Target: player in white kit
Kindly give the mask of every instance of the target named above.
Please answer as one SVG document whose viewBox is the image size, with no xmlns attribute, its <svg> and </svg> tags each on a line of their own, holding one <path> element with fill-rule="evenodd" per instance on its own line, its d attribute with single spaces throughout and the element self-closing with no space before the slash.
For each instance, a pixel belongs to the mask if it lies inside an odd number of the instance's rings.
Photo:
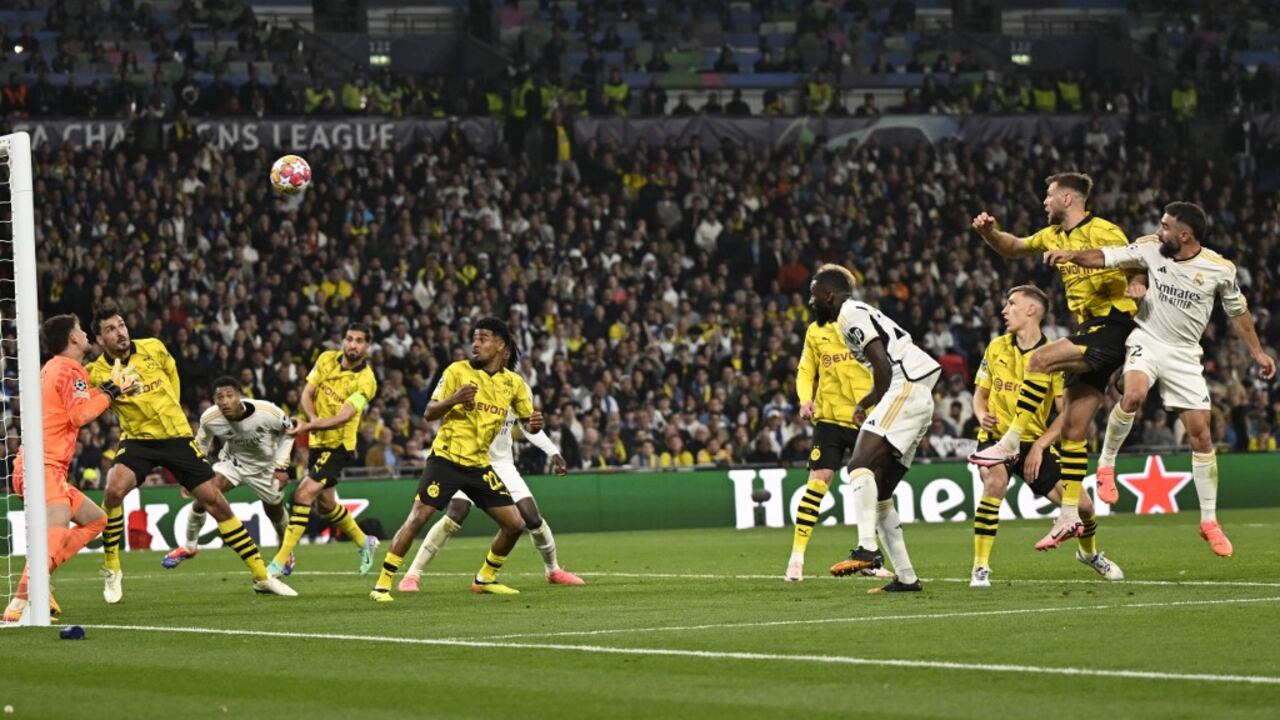
<svg viewBox="0 0 1280 720">
<path fill-rule="evenodd" d="M 1127 339 L 1123 397 L 1111 412 L 1097 470 L 1099 499 L 1111 503 L 1118 501 L 1114 466 L 1117 453 L 1131 429 L 1137 412 L 1153 384 L 1159 384 L 1163 406 L 1179 413 L 1192 449 L 1192 476 L 1201 504 L 1201 536 L 1219 556 L 1230 556 L 1234 549 L 1216 519 L 1218 476 L 1215 451 L 1210 430 L 1210 395 L 1203 373 L 1201 339 L 1219 297 L 1233 326 L 1247 345 L 1265 380 L 1276 375 L 1276 363 L 1261 347 L 1252 318 L 1237 282 L 1235 265 L 1200 244 L 1206 234 L 1207 220 L 1203 209 L 1192 203 L 1174 202 L 1166 206 L 1157 235 L 1143 237 L 1128 246 L 1079 251 L 1051 250 L 1044 254 L 1046 264 L 1072 263 L 1089 268 L 1113 267 L 1147 270 L 1150 285 L 1140 306 L 1135 329 Z"/>
<path fill-rule="evenodd" d="M 934 359 L 914 344 L 910 335 L 895 322 L 874 307 L 851 298 L 854 287 L 853 276 L 846 268 L 826 266 L 817 272 L 812 283 L 810 305 L 819 324 L 835 321 L 854 359 L 873 370 L 873 390 L 857 402 L 860 411 L 875 406 L 861 426 L 850 463 L 849 482 L 874 479 L 877 493 L 855 493 L 855 502 L 860 502 L 861 517 L 876 517 L 876 525 L 858 525 L 858 545 L 846 559 L 831 568 L 833 575 L 847 575 L 875 565 L 877 552 L 876 531 L 894 565 L 896 579 L 872 592 L 920 591 L 922 587 L 912 567 L 892 493 L 910 467 L 919 444 L 932 424 L 934 408 L 933 388 L 942 371 Z"/>
<path fill-rule="evenodd" d="M 512 430 L 518 419 L 509 411 L 501 430 L 490 445 L 489 454 L 492 469 L 506 487 L 524 521 L 534 547 L 543 559 L 546 579 L 553 584 L 578 586 L 586 584 L 581 578 L 559 566 L 554 537 L 524 479 L 515 465 Z M 405 575 L 397 586 L 400 592 L 418 592 L 422 572 L 452 535 L 458 531 L 472 508 L 472 500 L 460 490 L 452 497 L 445 515 L 429 530 Z M 550 459 L 553 471 L 563 477 L 567 472 L 567 466 L 557 446 L 543 431 L 525 435 L 526 439 L 544 452 Z M 515 356 L 513 352 L 508 354 L 508 366 L 514 370 Z"/>
<path fill-rule="evenodd" d="M 204 456 L 209 456 L 216 440 L 221 442 L 221 450 L 213 467 L 224 493 L 241 484 L 250 487 L 263 503 L 264 510 L 281 538 L 285 530 L 286 516 L 283 504 L 285 488 L 288 484 L 294 439 L 285 432 L 293 423 L 282 409 L 268 401 L 244 398 L 237 380 L 224 376 L 213 381 L 214 403 L 202 415 L 194 443 Z M 169 570 L 198 553 L 198 539 L 207 519 L 207 512 L 197 500 L 189 514 L 184 542 L 162 559 L 162 565 Z M 293 564 L 291 560 L 285 573 L 290 574 Z"/>
</svg>

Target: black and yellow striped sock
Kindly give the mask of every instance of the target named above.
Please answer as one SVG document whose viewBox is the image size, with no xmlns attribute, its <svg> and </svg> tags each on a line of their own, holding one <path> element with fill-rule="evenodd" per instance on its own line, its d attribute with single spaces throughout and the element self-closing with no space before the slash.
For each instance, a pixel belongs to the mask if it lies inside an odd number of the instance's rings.
<svg viewBox="0 0 1280 720">
<path fill-rule="evenodd" d="M 1088 458 L 1087 443 L 1083 440 L 1069 440 L 1063 439 L 1059 441 L 1060 455 L 1061 480 L 1063 484 L 1062 503 L 1064 508 L 1078 506 L 1082 484 L 1088 470 Z"/>
<path fill-rule="evenodd" d="M 992 497 L 984 494 L 980 499 L 975 515 L 974 528 L 974 567 L 990 567 L 990 557 L 998 529 L 999 513 L 1002 502 L 1001 498 Z"/>
<path fill-rule="evenodd" d="M 1095 517 L 1091 516 L 1086 518 L 1082 518 L 1082 522 L 1084 530 L 1083 534 L 1077 539 L 1081 550 L 1086 556 L 1093 557 L 1097 552 L 1097 546 L 1096 537 L 1097 522 Z"/>
<path fill-rule="evenodd" d="M 793 540 L 792 559 L 795 560 L 803 557 L 817 521 L 821 503 L 829 489 L 827 483 L 820 479 L 812 478 L 807 483 L 805 493 L 800 502 L 797 512 Z"/>
<path fill-rule="evenodd" d="M 330 525 L 338 528 L 350 538 L 359 547 L 364 545 L 366 541 L 366 536 L 344 505 L 337 504 L 334 509 L 325 514 L 324 518 Z"/>
<path fill-rule="evenodd" d="M 117 572 L 121 570 L 120 555 L 123 546 L 124 530 L 124 510 L 122 506 L 105 507 L 108 519 L 106 528 L 103 534 L 104 566 L 107 570 Z"/>
<path fill-rule="evenodd" d="M 225 545 L 237 553 L 250 571 L 254 580 L 266 580 L 268 576 L 265 565 L 258 547 L 239 518 L 233 516 L 226 520 L 218 522 L 218 529 Z"/>
<path fill-rule="evenodd" d="M 291 509 L 289 523 L 282 539 L 280 547 L 273 560 L 275 564 L 284 565 L 293 553 L 308 524 L 312 505 L 306 504 L 295 504 Z"/>
<path fill-rule="evenodd" d="M 1046 373 L 1037 373 L 1028 371 L 1024 376 L 1018 394 L 1018 399 L 1015 413 L 1008 430 L 1001 440 L 1003 444 L 1012 445 L 1008 449 L 1015 450 L 1022 433 L 1040 411 L 1044 404 L 1051 384 L 1051 376 Z"/>
<path fill-rule="evenodd" d="M 379 576 L 376 580 L 374 590 L 378 592 L 389 592 L 392 586 L 392 582 L 395 575 L 398 571 L 403 561 L 403 557 L 389 551 L 385 556 Z"/>
<path fill-rule="evenodd" d="M 497 555 L 490 550 L 487 554 L 485 562 L 477 574 L 476 577 L 477 582 L 486 583 L 491 583 L 496 582 L 497 573 L 502 567 L 506 560 L 506 556 Z"/>
</svg>

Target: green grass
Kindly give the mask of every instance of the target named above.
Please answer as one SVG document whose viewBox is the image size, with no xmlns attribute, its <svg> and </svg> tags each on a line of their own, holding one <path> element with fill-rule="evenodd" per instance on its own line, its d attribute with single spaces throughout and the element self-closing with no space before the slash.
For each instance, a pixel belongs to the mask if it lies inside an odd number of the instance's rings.
<svg viewBox="0 0 1280 720">
<path fill-rule="evenodd" d="M 1134 582 L 1107 584 L 1073 559 L 1074 548 L 1036 554 L 1030 545 L 1048 526 L 1040 522 L 1003 522 L 993 558 L 995 588 L 983 592 L 967 588 L 972 538 L 969 524 L 908 525 L 906 537 L 927 591 L 905 596 L 869 596 L 870 580 L 821 577 L 853 540 L 851 529 L 820 527 L 810 548 L 807 582 L 788 585 L 779 580 L 789 552 L 790 530 L 640 532 L 559 536 L 562 560 L 589 580 L 587 588 L 548 587 L 527 539 L 513 555 L 503 578 L 523 594 L 508 598 L 470 595 L 468 575 L 482 562 L 484 540 L 456 538 L 441 554 L 418 595 L 400 594 L 386 606 L 365 599 L 372 580 L 354 575 L 356 556 L 350 544 L 300 548 L 296 599 L 254 596 L 240 562 L 226 550 L 207 551 L 174 571 L 163 571 L 156 553 L 127 554 L 124 603 L 106 607 L 93 558 L 76 558 L 55 577 L 65 622 L 87 626 L 86 641 L 60 641 L 55 628 L 0 630 L 0 702 L 31 718 L 376 717 L 905 717 L 988 718 L 1061 716 L 1258 718 L 1280 708 L 1280 548 L 1275 541 L 1280 512 L 1242 509 L 1221 516 L 1237 548 L 1236 558 L 1216 559 L 1196 534 L 1196 515 L 1104 518 L 1098 539 Z M 1017 671 L 1028 668 L 1269 677 L 1269 683 Z M 93 627 L 107 624 L 360 637 L 213 635 Z M 473 641 L 471 645 L 400 643 L 392 639 Z M 601 649 L 676 651 L 683 654 L 608 653 Z M 927 667 L 886 664 L 886 660 L 927 661 Z"/>
</svg>

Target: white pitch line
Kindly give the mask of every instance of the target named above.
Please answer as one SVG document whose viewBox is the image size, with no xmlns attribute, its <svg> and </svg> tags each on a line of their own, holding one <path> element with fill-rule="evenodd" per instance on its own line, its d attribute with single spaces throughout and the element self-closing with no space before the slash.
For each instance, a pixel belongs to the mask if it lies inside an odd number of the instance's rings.
<svg viewBox="0 0 1280 720">
<path fill-rule="evenodd" d="M 1235 599 L 1063 606 L 1044 608 L 1025 608 L 1006 610 L 968 611 L 890 615 L 863 615 L 854 617 L 703 624 L 699 625 L 667 626 L 536 633 L 524 633 L 480 636 L 476 638 L 450 638 L 457 639 L 501 640 L 525 638 L 578 637 L 624 634 L 695 631 L 700 630 L 740 628 L 759 628 L 785 626 L 863 623 L 876 623 L 889 621 L 949 619 L 954 618 L 1029 615 L 1073 611 L 1113 610 L 1147 608 L 1275 602 L 1280 601 L 1280 596 L 1272 597 Z"/>
<path fill-rule="evenodd" d="M 340 634 L 244 630 L 205 628 L 184 628 L 104 624 L 83 626 L 92 629 L 298 639 L 367 642 L 413 645 L 494 649 L 562 651 L 578 653 L 696 658 L 701 659 L 809 663 L 936 670 L 950 670 L 1130 679 L 1209 682 L 1266 685 L 1280 685 L 1280 676 L 1240 675 L 1065 667 L 1053 667 L 885 658 L 869 658 L 835 655 L 789 654 L 689 650 L 662 648 L 626 648 L 602 646 L 542 643 L 516 643 L 473 640 L 410 638 Z"/>
<path fill-rule="evenodd" d="M 1149 580 L 1129 579 L 1115 584 L 1092 578 L 1048 579 L 1022 578 L 999 578 L 992 581 L 998 585 L 1052 585 L 1065 584 L 1137 586 L 1236 587 L 1258 587 L 1271 588 L 1280 587 L 1280 581 L 1166 580 Z M 782 574 L 737 574 L 582 571 L 575 573 L 584 577 L 643 579 L 655 579 L 781 581 Z M 220 572 L 206 571 L 184 572 L 180 571 L 162 572 L 126 573 L 127 580 L 202 577 L 221 577 L 240 574 L 243 570 L 228 570 Z M 290 577 L 361 577 L 357 571 L 297 571 Z M 805 575 L 805 581 L 874 582 L 874 578 L 849 577 L 839 578 L 827 575 Z M 945 577 L 935 578 L 923 577 L 921 582 L 969 583 L 970 577 Z M 472 577 L 472 573 L 427 572 L 423 576 L 427 578 Z M 58 579 L 58 584 L 73 582 L 101 582 L 101 577 L 81 576 Z M 542 572 L 504 572 L 502 577 L 544 577 Z"/>
</svg>

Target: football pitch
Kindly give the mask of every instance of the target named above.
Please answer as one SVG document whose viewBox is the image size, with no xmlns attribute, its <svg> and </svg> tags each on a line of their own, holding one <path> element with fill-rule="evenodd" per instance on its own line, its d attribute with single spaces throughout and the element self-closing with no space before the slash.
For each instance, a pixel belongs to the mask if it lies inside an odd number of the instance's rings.
<svg viewBox="0 0 1280 720">
<path fill-rule="evenodd" d="M 993 589 L 968 588 L 973 536 L 969 523 L 906 526 L 907 541 L 926 591 L 917 594 L 867 595 L 881 581 L 828 578 L 826 568 L 847 553 L 855 534 L 846 527 L 819 527 L 810 546 L 805 583 L 783 583 L 791 530 L 712 530 L 560 535 L 561 561 L 588 581 L 584 588 L 549 586 L 527 538 L 513 554 L 501 578 L 523 592 L 514 597 L 476 596 L 467 591 L 488 541 L 454 538 L 423 579 L 423 591 L 381 606 L 366 599 L 373 578 L 355 575 L 356 555 L 350 543 L 300 548 L 298 570 L 289 580 L 300 598 L 255 597 L 239 559 L 224 549 L 208 550 L 171 572 L 161 569 L 159 553 L 126 553 L 123 603 L 105 606 L 95 556 L 79 556 L 56 574 L 56 592 L 67 624 L 81 624 L 88 634 L 83 641 L 60 641 L 57 628 L 0 630 L 0 700 L 17 718 L 430 717 L 488 718 L 748 717 L 992 717 L 1259 718 L 1280 712 L 1280 543 L 1280 510 L 1240 510 L 1220 513 L 1237 556 L 1217 559 L 1197 535 L 1197 514 L 1107 517 L 1099 526 L 1100 547 L 1129 575 L 1124 583 L 1108 583 L 1074 559 L 1074 544 L 1044 554 L 1030 549 L 1048 524 L 1028 521 L 1001 522 L 993 559 Z"/>
</svg>

